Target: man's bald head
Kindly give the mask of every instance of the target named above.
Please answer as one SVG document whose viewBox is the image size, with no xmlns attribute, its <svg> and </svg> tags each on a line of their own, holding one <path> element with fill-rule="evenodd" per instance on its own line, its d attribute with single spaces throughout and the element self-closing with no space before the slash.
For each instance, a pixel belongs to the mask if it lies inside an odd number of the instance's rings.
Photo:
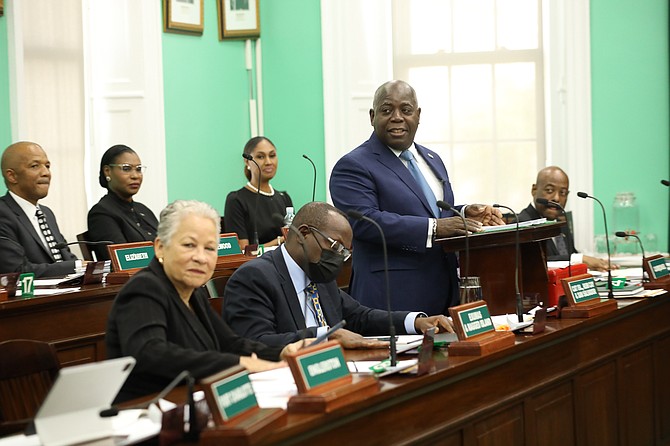
<svg viewBox="0 0 670 446">
<path fill-rule="evenodd" d="M 48 193 L 51 178 L 50 163 L 46 154 L 39 144 L 33 142 L 21 141 L 8 146 L 3 153 L 0 162 L 0 166 L 5 184 L 10 191 L 34 204 L 40 199 L 45 197 Z"/>
<path fill-rule="evenodd" d="M 561 214 L 560 210 L 548 207 L 537 203 L 535 200 L 542 198 L 559 203 L 564 209 L 566 205 L 569 192 L 569 179 L 566 173 L 558 166 L 549 166 L 540 170 L 537 176 L 536 183 L 533 184 L 531 192 L 534 199 L 534 203 L 535 207 L 542 216 L 551 220 L 555 220 Z"/>
</svg>

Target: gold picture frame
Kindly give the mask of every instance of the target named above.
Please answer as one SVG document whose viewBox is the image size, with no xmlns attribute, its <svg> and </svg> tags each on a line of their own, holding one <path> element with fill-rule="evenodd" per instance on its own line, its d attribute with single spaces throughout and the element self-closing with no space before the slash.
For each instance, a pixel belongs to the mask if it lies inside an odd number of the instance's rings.
<svg viewBox="0 0 670 446">
<path fill-rule="evenodd" d="M 260 23 L 259 0 L 217 0 L 218 25 L 219 33 L 219 40 L 230 39 L 243 39 L 260 37 Z"/>
<path fill-rule="evenodd" d="M 0 16 L 3 16 L 4 14 L 4 0 L 0 0 Z"/>
<path fill-rule="evenodd" d="M 197 35 L 202 35 L 204 28 L 204 0 L 163 0 L 164 32 Z"/>
</svg>

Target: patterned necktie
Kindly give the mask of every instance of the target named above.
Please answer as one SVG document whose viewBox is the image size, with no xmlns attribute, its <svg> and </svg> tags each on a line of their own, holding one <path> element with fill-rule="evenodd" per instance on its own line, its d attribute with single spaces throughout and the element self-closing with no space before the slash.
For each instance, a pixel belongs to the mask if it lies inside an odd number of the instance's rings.
<svg viewBox="0 0 670 446">
<path fill-rule="evenodd" d="M 62 256 L 59 249 L 56 248 L 56 242 L 54 237 L 47 223 L 46 218 L 44 214 L 41 209 L 37 208 L 35 216 L 37 217 L 39 226 L 44 237 L 55 261 L 58 262 L 63 262 Z"/>
<path fill-rule="evenodd" d="M 431 208 L 434 217 L 439 217 L 439 210 L 436 203 L 437 201 L 433 191 L 430 187 L 420 170 L 412 153 L 408 150 L 404 150 L 400 155 L 400 158 L 408 162 L 407 168 L 410 172 L 423 192 Z"/>
<path fill-rule="evenodd" d="M 321 307 L 317 290 L 316 284 L 311 281 L 305 289 L 306 297 L 312 301 L 314 308 L 316 312 L 317 320 L 320 326 L 327 326 L 327 324 L 323 311 Z"/>
</svg>

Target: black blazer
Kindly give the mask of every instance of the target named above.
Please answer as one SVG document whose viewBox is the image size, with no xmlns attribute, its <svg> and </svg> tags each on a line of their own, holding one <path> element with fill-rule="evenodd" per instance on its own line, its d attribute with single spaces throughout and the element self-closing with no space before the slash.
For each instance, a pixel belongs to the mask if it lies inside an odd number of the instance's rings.
<svg viewBox="0 0 670 446">
<path fill-rule="evenodd" d="M 129 203 L 121 200 L 114 192 L 110 192 L 101 198 L 98 203 L 91 208 L 88 214 L 88 241 L 98 241 L 109 240 L 115 244 L 145 241 L 151 241 L 155 240 L 158 221 L 152 211 L 146 206 L 138 202 Z M 110 258 L 106 245 L 91 246 L 99 260 L 105 260 Z"/>
<path fill-rule="evenodd" d="M 239 363 L 239 355 L 249 355 L 255 351 L 260 358 L 278 361 L 281 347 L 271 347 L 239 337 L 230 328 L 210 306 L 207 292 L 203 287 L 195 290 L 190 301 L 193 311 L 189 310 L 164 272 L 162 265 L 154 258 L 148 267 L 134 275 L 121 290 L 114 301 L 108 320 L 106 335 L 107 354 L 109 358 L 132 356 L 137 360 L 136 365 L 117 397 L 117 402 L 160 391 L 183 370 L 188 370 L 198 380 Z"/>
<path fill-rule="evenodd" d="M 0 198 L 0 273 L 17 272 L 34 272 L 36 277 L 62 276 L 74 272 L 76 257 L 66 246 L 60 250 L 63 261 L 56 263 L 50 251 L 44 245 L 28 217 L 8 192 L 8 193 Z M 66 242 L 58 227 L 54 214 L 47 206 L 39 205 L 45 216 L 49 227 L 57 243 L 62 243 Z"/>
<path fill-rule="evenodd" d="M 562 261 L 569 260 L 568 256 L 560 255 L 555 243 L 553 239 L 548 239 L 545 244 L 547 261 Z M 528 204 L 530 205 L 518 214 L 520 221 L 528 221 L 543 218 L 532 204 Z M 569 253 L 578 253 L 574 246 L 574 241 L 571 229 L 569 224 L 567 224 L 561 228 L 561 236 L 565 238 L 566 243 Z"/>
<path fill-rule="evenodd" d="M 254 260 L 249 261 L 237 269 L 226 284 L 224 295 L 223 317 L 234 331 L 240 335 L 271 345 L 284 345 L 299 340 L 304 337 L 315 337 L 316 327 L 306 328 L 305 320 L 283 256 L 280 249 L 275 249 Z M 347 322 L 346 329 L 365 335 L 381 335 L 389 333 L 388 312 L 365 307 L 337 287 L 336 281 L 317 284 L 320 301 L 327 323 L 332 326 L 344 318 Z M 404 320 L 409 311 L 394 311 L 392 317 L 397 333 L 405 334 Z"/>
</svg>

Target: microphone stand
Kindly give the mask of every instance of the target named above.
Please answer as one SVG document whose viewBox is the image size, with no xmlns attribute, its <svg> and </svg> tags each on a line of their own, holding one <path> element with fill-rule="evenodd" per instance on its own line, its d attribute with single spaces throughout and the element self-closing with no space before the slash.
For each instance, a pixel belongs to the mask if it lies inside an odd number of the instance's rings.
<svg viewBox="0 0 670 446">
<path fill-rule="evenodd" d="M 608 256 L 608 283 L 607 281 L 608 289 L 608 298 L 611 299 L 613 298 L 612 278 L 611 273 L 611 256 L 606 216 L 605 209 L 603 205 L 600 200 L 595 197 L 591 196 L 584 192 L 578 192 L 577 195 L 581 198 L 589 198 L 594 200 L 599 203 L 602 210 L 603 217 L 605 230 L 605 237 Z"/>
<path fill-rule="evenodd" d="M 565 210 L 559 203 L 542 198 L 536 198 L 536 203 L 549 207 L 560 210 L 566 218 L 566 225 L 567 223 L 567 215 Z M 568 273 L 569 277 L 572 277 L 571 270 L 571 254 L 572 256 L 571 250 L 569 245 L 568 248 Z"/>
<path fill-rule="evenodd" d="M 464 215 L 448 203 L 439 199 L 436 204 L 440 208 L 447 211 L 452 211 L 458 215 L 462 220 L 465 231 L 465 256 L 466 254 L 464 273 L 461 277 L 468 277 L 469 267 L 469 231 L 467 230 L 467 226 Z"/>
<path fill-rule="evenodd" d="M 258 174 L 259 176 L 258 181 L 258 185 L 256 193 L 255 205 L 253 221 L 253 237 L 252 244 L 256 246 L 257 250 L 259 244 L 257 227 L 258 209 L 258 204 L 260 195 L 261 181 L 261 170 L 259 164 L 254 160 L 252 155 L 243 153 L 242 157 L 254 163 L 258 169 Z"/>
<path fill-rule="evenodd" d="M 350 210 L 346 213 L 351 219 L 367 221 L 377 228 L 380 234 L 382 245 L 384 261 L 385 282 L 388 318 L 389 324 L 390 346 L 390 362 L 391 367 L 395 367 L 397 363 L 396 334 L 392 316 L 392 309 L 390 293 L 388 260 L 387 246 L 383 230 L 377 222 L 370 218 L 355 210 Z"/>
<path fill-rule="evenodd" d="M 317 177 L 317 172 L 316 167 L 313 161 L 305 154 L 303 154 L 302 157 L 309 161 L 312 164 L 314 176 L 313 177 L 313 184 L 312 203 L 315 199 L 315 193 Z"/>
<path fill-rule="evenodd" d="M 646 258 L 644 248 L 641 239 L 635 234 L 629 233 L 622 231 L 618 231 L 614 234 L 618 237 L 622 237 L 623 238 L 628 237 L 632 237 L 636 238 L 640 246 L 642 254 L 642 282 L 645 282 L 644 274 L 644 270 L 645 258 Z"/>
<path fill-rule="evenodd" d="M 519 260 L 520 252 L 519 229 L 519 218 L 516 212 L 511 208 L 507 206 L 499 204 L 493 204 L 493 208 L 503 208 L 508 210 L 514 214 L 515 218 L 516 225 L 515 238 L 515 280 L 516 302 L 517 315 L 519 324 L 523 322 L 523 305 L 520 292 L 519 285 Z"/>
</svg>

